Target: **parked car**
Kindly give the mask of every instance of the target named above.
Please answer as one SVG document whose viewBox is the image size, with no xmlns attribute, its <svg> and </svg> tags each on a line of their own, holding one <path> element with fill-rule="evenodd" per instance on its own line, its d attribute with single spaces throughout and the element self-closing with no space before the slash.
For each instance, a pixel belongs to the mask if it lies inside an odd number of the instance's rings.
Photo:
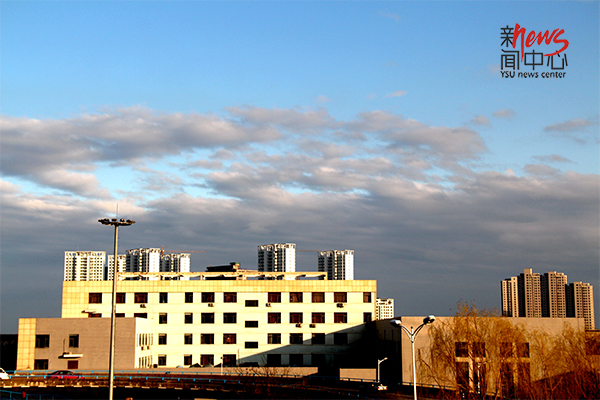
<svg viewBox="0 0 600 400">
<path fill-rule="evenodd" d="M 0 368 L 0 378 L 1 380 L 5 380 L 10 379 L 9 375 L 6 373 L 4 369 Z"/>
<path fill-rule="evenodd" d="M 83 376 L 74 373 L 74 372 L 66 370 L 61 370 L 53 372 L 46 377 L 49 379 L 81 379 L 82 377 Z"/>
</svg>

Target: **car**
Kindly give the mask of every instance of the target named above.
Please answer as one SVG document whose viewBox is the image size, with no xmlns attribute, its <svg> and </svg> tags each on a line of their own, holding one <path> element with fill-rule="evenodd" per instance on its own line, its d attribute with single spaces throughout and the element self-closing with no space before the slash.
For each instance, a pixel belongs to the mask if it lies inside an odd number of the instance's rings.
<svg viewBox="0 0 600 400">
<path fill-rule="evenodd" d="M 47 375 L 48 380 L 49 379 L 81 379 L 82 377 L 83 376 L 74 373 L 74 372 L 66 370 L 59 370 Z"/>
<path fill-rule="evenodd" d="M 9 375 L 6 373 L 4 369 L 0 368 L 0 378 L 1 380 L 5 380 L 10 379 Z"/>
</svg>

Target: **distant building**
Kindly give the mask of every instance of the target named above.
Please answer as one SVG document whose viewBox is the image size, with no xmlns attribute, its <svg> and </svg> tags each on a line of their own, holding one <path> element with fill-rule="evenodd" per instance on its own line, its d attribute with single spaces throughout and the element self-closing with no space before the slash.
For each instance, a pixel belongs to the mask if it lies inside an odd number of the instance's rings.
<svg viewBox="0 0 600 400">
<path fill-rule="evenodd" d="M 376 298 L 376 318 L 377 320 L 394 318 L 394 298 Z"/>
<path fill-rule="evenodd" d="M 595 322 L 593 298 L 593 286 L 588 283 L 575 282 L 568 284 L 566 289 L 567 293 L 566 297 L 567 301 L 567 317 L 580 318 L 584 318 L 585 322 L 585 328 L 589 330 L 595 329 Z"/>
<path fill-rule="evenodd" d="M 139 249 L 131 249 L 126 251 L 126 272 L 160 272 L 160 264 L 161 248 L 141 248 Z"/>
<path fill-rule="evenodd" d="M 160 272 L 190 272 L 190 254 L 186 253 L 174 253 L 172 254 L 162 254 L 160 261 Z M 181 277 L 178 279 L 185 280 L 190 279 L 186 277 Z"/>
<path fill-rule="evenodd" d="M 567 285 L 567 276 L 561 272 L 552 271 L 544 274 L 541 278 L 542 312 L 542 317 L 559 318 L 563 318 L 567 317 L 566 298 L 566 294 L 565 290 Z"/>
<path fill-rule="evenodd" d="M 274 244 L 258 245 L 258 271 L 263 272 L 295 272 L 296 268 L 296 244 L 290 243 L 285 243 L 281 244 Z"/>
<path fill-rule="evenodd" d="M 318 253 L 318 272 L 327 272 L 328 278 L 330 280 L 354 280 L 354 250 L 331 250 L 329 251 L 322 251 Z"/>
<path fill-rule="evenodd" d="M 518 316 L 519 308 L 518 283 L 518 277 L 512 277 L 506 279 L 501 282 L 502 300 L 502 316 Z"/>
<path fill-rule="evenodd" d="M 523 273 L 518 276 L 519 312 L 519 317 L 537 318 L 542 317 L 541 288 L 541 277 L 539 273 L 533 273 L 531 269 L 525 269 Z"/>
<path fill-rule="evenodd" d="M 113 280 L 114 270 L 114 255 L 109 255 L 108 258 L 108 265 L 106 271 L 106 280 Z M 118 255 L 117 258 L 117 270 L 119 273 L 124 272 L 126 272 L 126 256 L 124 255 Z"/>
<path fill-rule="evenodd" d="M 104 270 L 106 258 L 106 253 L 103 251 L 65 251 L 64 264 L 64 281 L 100 281 L 104 280 Z"/>
</svg>

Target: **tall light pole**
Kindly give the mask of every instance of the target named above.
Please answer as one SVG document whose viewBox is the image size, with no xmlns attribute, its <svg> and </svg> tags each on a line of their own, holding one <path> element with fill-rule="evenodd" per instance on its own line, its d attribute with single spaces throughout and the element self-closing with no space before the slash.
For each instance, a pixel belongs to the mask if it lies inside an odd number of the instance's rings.
<svg viewBox="0 0 600 400">
<path fill-rule="evenodd" d="M 415 339 L 418 334 L 425 325 L 432 324 L 435 320 L 435 316 L 431 315 L 424 318 L 423 323 L 414 330 L 411 325 L 410 330 L 404 326 L 402 324 L 400 320 L 394 320 L 390 321 L 390 324 L 395 327 L 399 327 L 402 328 L 409 338 L 411 342 L 412 356 L 413 380 L 414 396 L 414 400 L 417 400 L 416 375 L 416 371 L 415 352 L 414 345 Z"/>
<path fill-rule="evenodd" d="M 118 267 L 118 230 L 119 226 L 128 226 L 134 224 L 136 221 L 115 218 L 111 219 L 105 218 L 97 221 L 104 225 L 110 225 L 115 227 L 114 242 L 114 264 L 112 292 L 112 297 L 111 326 L 110 341 L 109 364 L 109 400 L 113 400 L 114 365 L 115 341 L 116 309 L 116 294 L 118 275 L 117 271 Z"/>
<path fill-rule="evenodd" d="M 380 364 L 388 359 L 386 357 L 378 361 L 377 370 L 377 380 L 378 386 L 381 382 L 380 377 Z"/>
</svg>

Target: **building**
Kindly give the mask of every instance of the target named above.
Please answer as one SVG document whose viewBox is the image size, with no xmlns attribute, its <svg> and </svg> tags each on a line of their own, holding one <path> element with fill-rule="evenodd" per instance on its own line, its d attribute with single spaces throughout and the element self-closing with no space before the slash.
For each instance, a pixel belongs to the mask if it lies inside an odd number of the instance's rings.
<svg viewBox="0 0 600 400">
<path fill-rule="evenodd" d="M 296 268 L 296 245 L 292 243 L 285 243 L 281 244 L 276 244 L 258 245 L 258 271 L 263 272 L 295 272 Z"/>
<path fill-rule="evenodd" d="M 540 274 L 532 272 L 532 269 L 524 269 L 524 273 L 520 274 L 518 277 L 519 312 L 519 317 L 537 318 L 542 317 L 541 286 L 541 278 Z"/>
<path fill-rule="evenodd" d="M 330 280 L 354 280 L 354 250 L 331 250 L 329 251 L 322 251 L 318 253 L 318 272 L 327 272 L 328 278 Z"/>
<path fill-rule="evenodd" d="M 394 318 L 394 298 L 376 298 L 376 318 L 377 320 Z"/>
<path fill-rule="evenodd" d="M 104 279 L 104 270 L 106 258 L 106 253 L 102 251 L 65 251 L 64 264 L 64 281 L 100 281 Z"/>
<path fill-rule="evenodd" d="M 563 318 L 567 317 L 566 300 L 566 294 L 565 290 L 567 283 L 567 277 L 565 274 L 554 271 L 547 272 L 541 278 L 542 311 L 542 317 L 557 318 Z"/>
<path fill-rule="evenodd" d="M 512 277 L 506 279 L 501 282 L 502 302 L 502 316 L 518 316 L 519 308 L 518 283 L 518 277 Z"/>
<path fill-rule="evenodd" d="M 108 265 L 106 271 L 106 279 L 104 280 L 113 280 L 114 270 L 114 255 L 109 255 L 108 258 Z M 118 255 L 117 258 L 117 271 L 120 273 L 126 272 L 126 256 L 124 255 Z"/>
<path fill-rule="evenodd" d="M 124 280 L 117 283 L 117 337 L 126 334 L 128 346 L 135 347 L 144 338 L 143 347 L 131 351 L 117 368 L 169 367 L 198 365 L 260 365 L 283 366 L 362 365 L 369 352 L 366 342 L 367 323 L 371 321 L 375 313 L 376 281 L 325 281 L 323 273 L 265 273 L 237 270 L 228 272 L 185 273 L 193 280 L 168 280 L 170 273 L 124 273 L 124 279 L 145 275 L 146 280 Z M 19 335 L 26 344 L 19 354 L 19 368 L 46 366 L 50 369 L 68 368 L 63 358 L 63 346 L 71 335 L 79 335 L 79 348 L 66 349 L 75 354 L 81 354 L 79 368 L 106 368 L 102 362 L 93 367 L 85 360 L 107 358 L 108 345 L 97 346 L 84 340 L 91 331 L 102 340 L 109 335 L 108 323 L 111 313 L 112 282 L 63 282 L 62 319 L 20 319 Z M 37 346 L 36 339 L 48 341 L 48 345 Z"/>
<path fill-rule="evenodd" d="M 578 282 L 574 282 L 566 286 L 567 296 L 566 294 L 567 303 L 567 316 L 575 318 L 584 318 L 586 329 L 590 330 L 595 329 L 595 322 L 593 296 L 593 286 L 588 283 Z"/>
<path fill-rule="evenodd" d="M 190 272 L 190 254 L 186 253 L 175 253 L 171 254 L 163 254 L 160 259 L 160 272 Z M 180 279 L 186 280 L 190 278 L 182 277 Z"/>
<path fill-rule="evenodd" d="M 141 248 L 139 249 L 134 249 L 126 250 L 126 272 L 160 272 L 160 264 L 161 248 Z"/>
</svg>

